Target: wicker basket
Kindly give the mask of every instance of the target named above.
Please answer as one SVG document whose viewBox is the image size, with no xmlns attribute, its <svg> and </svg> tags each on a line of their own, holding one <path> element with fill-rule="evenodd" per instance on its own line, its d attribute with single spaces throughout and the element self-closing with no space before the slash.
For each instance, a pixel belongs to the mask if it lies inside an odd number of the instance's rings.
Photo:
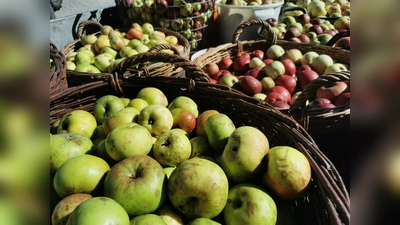
<svg viewBox="0 0 400 225">
<path fill-rule="evenodd" d="M 111 73 L 87 73 L 67 70 L 67 76 L 68 82 L 70 86 L 74 86 L 81 85 L 86 83 L 95 81 L 99 79 L 108 79 Z M 156 46 L 148 51 L 158 51 L 162 49 L 170 49 L 185 58 L 189 58 L 190 54 L 190 46 L 187 40 L 179 34 L 173 31 L 162 28 L 154 28 L 154 30 L 160 31 L 168 35 L 172 35 L 178 37 L 178 43 L 184 46 L 183 52 L 179 53 L 177 49 L 173 45 L 165 44 L 160 44 L 160 46 Z M 167 63 L 155 63 L 145 67 L 140 70 L 142 71 L 147 70 L 152 72 L 149 76 L 182 76 L 182 69 L 176 68 L 172 65 Z M 74 51 L 82 47 L 80 40 L 83 34 L 86 27 L 90 26 L 94 26 L 101 29 L 103 25 L 96 21 L 92 20 L 88 20 L 80 23 L 78 27 L 77 35 L 77 39 L 67 44 L 62 50 L 65 56 L 67 56 Z M 97 32 L 95 34 L 97 35 L 101 32 Z"/>
<path fill-rule="evenodd" d="M 239 52 L 251 52 L 257 49 L 265 51 L 273 44 L 277 44 L 281 46 L 286 50 L 295 48 L 303 52 L 315 51 L 319 54 L 326 54 L 332 57 L 332 59 L 339 63 L 350 64 L 350 51 L 338 48 L 334 48 L 322 45 L 298 43 L 287 41 L 277 41 L 276 36 L 273 32 L 270 25 L 266 21 L 260 20 L 253 20 L 244 23 L 239 26 L 234 34 L 232 43 L 221 45 L 201 55 L 194 60 L 195 64 L 202 68 L 207 64 L 212 62 L 216 63 L 225 57 L 232 58 Z M 338 107 L 329 112 L 323 109 L 317 110 L 305 110 L 304 107 L 301 111 L 296 107 L 300 106 L 296 104 L 297 105 L 291 106 L 291 110 L 282 110 L 283 113 L 291 115 L 293 117 L 304 126 L 310 135 L 329 133 L 338 131 L 338 129 L 342 129 L 344 125 L 349 126 L 350 120 L 350 110 L 349 106 L 345 109 L 342 107 Z M 268 40 L 246 41 L 238 41 L 238 38 L 241 32 L 247 27 L 258 25 L 269 31 Z M 310 98 L 312 93 L 308 90 L 308 94 L 303 94 L 302 97 L 306 98 Z M 341 79 L 350 79 L 350 75 L 346 76 L 341 76 Z M 321 83 L 317 81 L 312 89 L 316 86 Z"/>
<path fill-rule="evenodd" d="M 244 125 L 257 127 L 268 137 L 271 146 L 288 145 L 296 148 L 306 156 L 312 167 L 312 180 L 307 193 L 303 198 L 288 203 L 292 205 L 294 218 L 297 224 L 333 225 L 349 224 L 350 217 L 349 206 L 350 202 L 348 194 L 340 176 L 332 164 L 318 148 L 313 140 L 297 122 L 268 105 L 222 85 L 207 83 L 208 77 L 202 70 L 186 59 L 175 55 L 169 56 L 164 53 L 145 53 L 128 58 L 126 63 L 135 64 L 158 59 L 166 60 L 178 66 L 182 66 L 191 79 L 156 77 L 149 78 L 131 77 L 126 78 L 116 74 L 107 82 L 103 80 L 68 89 L 50 97 L 50 125 L 67 113 L 73 110 L 80 109 L 91 111 L 97 99 L 107 94 L 134 98 L 141 88 L 151 86 L 160 88 L 170 101 L 177 96 L 188 96 L 196 102 L 201 110 L 214 109 L 229 116 L 237 127 Z"/>
<path fill-rule="evenodd" d="M 67 88 L 68 88 L 68 83 L 66 77 L 66 60 L 63 53 L 59 51 L 55 45 L 51 42 L 50 43 L 50 57 L 53 61 L 53 65 L 55 65 L 50 68 L 50 94 L 55 94 L 53 93 L 59 92 Z"/>
</svg>

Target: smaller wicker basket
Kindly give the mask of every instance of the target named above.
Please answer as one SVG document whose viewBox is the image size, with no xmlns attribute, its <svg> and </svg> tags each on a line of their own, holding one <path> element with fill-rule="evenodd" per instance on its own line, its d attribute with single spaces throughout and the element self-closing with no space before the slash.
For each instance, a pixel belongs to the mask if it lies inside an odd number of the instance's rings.
<svg viewBox="0 0 400 225">
<path fill-rule="evenodd" d="M 50 94 L 55 94 L 53 93 L 59 92 L 67 88 L 68 88 L 68 84 L 66 76 L 66 60 L 64 54 L 58 50 L 56 46 L 51 42 L 50 43 L 50 57 L 53 61 L 53 65 L 55 65 L 50 68 Z"/>
</svg>

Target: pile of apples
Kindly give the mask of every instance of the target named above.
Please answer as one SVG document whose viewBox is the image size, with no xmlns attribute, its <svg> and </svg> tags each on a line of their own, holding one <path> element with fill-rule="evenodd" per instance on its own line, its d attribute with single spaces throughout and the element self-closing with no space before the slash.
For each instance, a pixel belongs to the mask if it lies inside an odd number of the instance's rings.
<svg viewBox="0 0 400 225">
<path fill-rule="evenodd" d="M 80 40 L 81 47 L 67 56 L 67 69 L 79 72 L 99 73 L 110 72 L 115 68 L 115 66 L 128 57 L 145 52 L 159 44 L 169 44 L 174 45 L 181 53 L 184 48 L 178 41 L 178 37 L 171 35 L 166 35 L 162 32 L 154 29 L 153 25 L 149 23 L 145 23 L 141 25 L 137 23 L 133 23 L 129 29 L 125 32 L 114 29 L 108 25 L 103 26 L 100 31 L 100 35 L 90 34 L 82 36 Z M 173 50 L 167 49 L 163 49 L 162 51 L 167 53 L 174 54 Z"/>
<path fill-rule="evenodd" d="M 218 3 L 224 5 L 241 6 L 257 6 L 262 5 L 275 4 L 284 0 L 223 0 Z"/>
<path fill-rule="evenodd" d="M 250 96 L 252 96 L 266 102 L 279 109 L 289 109 L 291 105 L 310 82 L 323 75 L 341 71 L 348 71 L 350 65 L 335 62 L 329 55 L 323 54 L 319 54 L 313 51 L 303 53 L 297 49 L 291 49 L 286 51 L 279 45 L 272 45 L 265 52 L 261 50 L 255 50 L 252 52 L 240 52 L 233 58 L 223 58 L 218 62 L 206 64 L 203 69 L 210 77 L 210 82 L 225 85 L 237 89 Z M 327 87 L 323 86 L 317 90 L 314 97 L 308 101 L 307 107 L 312 108 L 332 108 L 347 104 L 350 100 L 350 86 L 349 82 L 336 82 L 335 85 Z"/>
<path fill-rule="evenodd" d="M 314 18 L 318 17 L 339 18 L 343 16 L 350 16 L 350 0 L 293 0 L 285 3 L 282 8 L 291 7 L 300 7 L 305 8 L 310 16 Z M 288 11 L 284 14 L 298 16 L 304 13 L 300 10 L 296 10 L 296 12 L 292 11 Z"/>
<path fill-rule="evenodd" d="M 271 146 L 267 136 L 255 127 L 245 125 L 237 127 L 227 115 L 212 109 L 201 111 L 195 101 L 188 97 L 179 96 L 169 101 L 162 91 L 154 87 L 144 87 L 132 99 L 110 95 L 106 95 L 98 99 L 93 106 L 93 113 L 82 110 L 75 110 L 65 115 L 51 127 L 50 140 L 50 169 L 52 180 L 53 203 L 52 212 L 52 224 L 83 225 L 94 224 L 98 225 L 115 224 L 125 225 L 142 224 L 228 224 L 262 224 L 271 225 L 276 224 L 278 218 L 294 218 L 291 210 L 287 211 L 277 207 L 277 203 L 285 205 L 305 195 L 311 179 L 311 169 L 307 158 L 298 150 L 289 146 Z"/>
</svg>

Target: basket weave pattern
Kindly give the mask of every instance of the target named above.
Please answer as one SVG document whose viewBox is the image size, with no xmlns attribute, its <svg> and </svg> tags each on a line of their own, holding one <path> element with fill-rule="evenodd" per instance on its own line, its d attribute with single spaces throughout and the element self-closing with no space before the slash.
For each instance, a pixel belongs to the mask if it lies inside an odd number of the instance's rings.
<svg viewBox="0 0 400 225">
<path fill-rule="evenodd" d="M 50 94 L 54 94 L 55 93 L 63 90 L 67 88 L 68 86 L 66 75 L 66 60 L 63 53 L 59 51 L 55 45 L 51 42 L 50 43 L 50 59 L 52 59 L 54 64 L 54 66 L 50 68 Z"/>
</svg>

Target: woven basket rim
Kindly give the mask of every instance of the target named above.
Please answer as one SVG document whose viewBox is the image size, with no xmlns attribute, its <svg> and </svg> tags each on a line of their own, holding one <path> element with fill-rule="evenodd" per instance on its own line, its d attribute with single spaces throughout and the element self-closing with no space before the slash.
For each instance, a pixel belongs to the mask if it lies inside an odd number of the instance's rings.
<svg viewBox="0 0 400 225">
<path fill-rule="evenodd" d="M 68 86 L 67 80 L 66 77 L 66 59 L 64 55 L 61 51 L 59 51 L 55 44 L 50 41 L 50 59 L 52 59 L 54 63 L 54 66 L 50 68 L 50 94 L 53 94 L 67 88 Z"/>
</svg>

